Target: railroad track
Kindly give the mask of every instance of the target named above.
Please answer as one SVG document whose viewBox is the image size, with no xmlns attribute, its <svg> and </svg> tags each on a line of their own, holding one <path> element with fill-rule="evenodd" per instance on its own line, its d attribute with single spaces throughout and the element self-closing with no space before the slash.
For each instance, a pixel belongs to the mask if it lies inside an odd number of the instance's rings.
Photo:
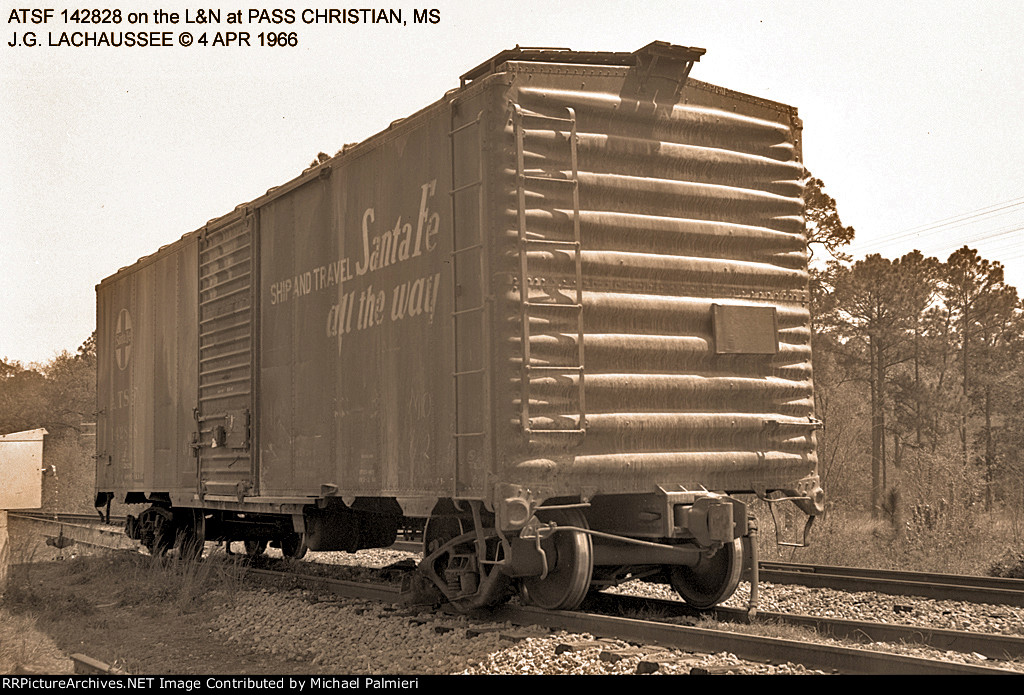
<svg viewBox="0 0 1024 695">
<path fill-rule="evenodd" d="M 1024 637 L 1020 636 L 954 630 L 916 625 L 909 625 L 813 616 L 789 613 L 758 611 L 755 622 L 780 624 L 812 629 L 823 637 L 843 638 L 861 642 L 913 643 L 940 650 L 980 654 L 995 660 L 1024 658 Z M 612 615 L 631 614 L 659 615 L 664 620 L 693 618 L 708 615 L 723 623 L 747 624 L 751 621 L 745 608 L 719 607 L 706 613 L 694 610 L 681 601 L 660 599 L 605 592 L 594 592 L 587 600 L 583 609 Z M 351 596 L 381 600 L 393 599 L 399 589 L 392 587 L 381 589 L 378 595 L 371 589 L 365 589 L 366 594 Z M 323 588 L 330 588 L 331 579 L 327 579 Z M 361 583 L 353 591 L 363 591 Z"/>
<path fill-rule="evenodd" d="M 662 645 L 689 651 L 726 651 L 749 660 L 798 662 L 815 669 L 851 673 L 992 673 L 1001 669 L 881 653 L 856 648 L 831 646 L 675 624 L 667 621 L 694 616 L 694 612 L 680 602 L 603 593 L 588 601 L 589 612 L 574 613 L 542 611 L 532 608 L 504 607 L 490 617 L 523 625 L 534 625 Z M 943 650 L 982 654 L 994 660 L 1024 657 L 1024 638 L 922 627 L 760 612 L 757 620 L 812 628 L 820 635 L 878 642 L 913 643 Z M 396 603 L 403 601 L 398 586 L 295 574 L 293 565 L 290 571 L 249 568 L 254 576 L 275 577 L 349 597 Z M 56 526 L 61 536 L 92 545 L 109 546 L 136 548 L 116 530 L 96 529 L 99 519 L 85 515 L 58 515 L 58 519 L 86 518 L 87 524 L 73 524 L 42 514 L 18 514 L 38 523 Z M 848 579 L 852 581 L 881 580 L 873 570 L 763 563 L 769 572 L 789 572 L 796 578 Z M 922 575 L 941 585 L 954 588 L 967 587 L 983 591 L 991 578 L 915 573 L 899 573 L 910 577 L 913 585 L 922 584 Z M 747 623 L 746 610 L 718 608 L 713 617 L 725 623 Z M 657 621 L 620 618 L 622 614 L 660 615 Z M 1001 591 L 1021 580 L 996 580 L 992 583 Z M 407 544 L 395 549 L 411 549 Z M 877 588 L 857 590 L 883 591 Z M 835 570 L 848 570 L 845 575 Z"/>
<path fill-rule="evenodd" d="M 1022 674 L 1016 671 L 993 666 L 966 664 L 850 647 L 693 626 L 667 622 L 670 618 L 693 615 L 682 603 L 618 595 L 603 594 L 587 603 L 581 611 L 550 611 L 527 606 L 506 605 L 480 615 L 490 622 L 506 622 L 521 626 L 536 626 L 671 648 L 688 652 L 709 653 L 727 652 L 749 661 L 772 663 L 799 663 L 810 669 L 846 674 L 939 675 Z M 404 603 L 400 586 L 361 581 L 356 582 L 268 569 L 250 570 L 255 576 L 324 591 L 348 598 Z M 936 632 L 939 644 L 982 647 L 995 658 L 1010 658 L 1024 654 L 1024 638 L 1000 638 L 996 636 L 888 625 L 888 635 L 893 641 L 908 640 L 920 643 L 920 636 Z M 845 622 L 850 635 L 860 629 L 873 630 L 874 624 L 820 619 L 817 626 L 825 626 L 835 634 L 842 632 L 838 623 Z M 660 620 L 626 618 L 611 614 L 624 612 L 647 613 L 660 611 L 666 615 Z M 732 616 L 727 609 L 721 616 L 733 618 L 746 611 L 737 611 Z M 778 614 L 769 617 L 784 620 L 791 617 Z"/>
<path fill-rule="evenodd" d="M 1024 580 L 1018 579 L 903 571 L 767 562 L 762 562 L 758 565 L 761 581 L 779 584 L 793 584 L 850 591 L 869 591 L 897 595 L 910 595 L 941 600 L 956 600 L 980 603 L 993 603 L 1024 607 Z"/>
<path fill-rule="evenodd" d="M 34 524 L 40 534 L 48 538 L 47 543 L 58 548 L 64 548 L 76 543 L 94 547 L 125 550 L 138 550 L 138 544 L 123 534 L 123 518 L 119 527 L 113 518 L 110 524 L 101 524 L 99 517 L 80 514 L 51 514 L 19 511 L 9 513 L 8 518 L 14 520 L 21 520 Z"/>
<path fill-rule="evenodd" d="M 1024 658 L 1024 637 L 933 628 L 916 625 L 904 625 L 773 612 L 759 611 L 755 622 L 781 624 L 812 629 L 823 637 L 845 638 L 859 642 L 906 643 L 918 644 L 940 650 L 980 654 L 995 660 Z M 657 613 L 664 620 L 692 617 L 697 614 L 680 602 L 615 594 L 601 594 L 591 598 L 583 607 L 606 612 Z M 708 613 L 722 623 L 750 624 L 746 609 L 720 607 Z"/>
</svg>

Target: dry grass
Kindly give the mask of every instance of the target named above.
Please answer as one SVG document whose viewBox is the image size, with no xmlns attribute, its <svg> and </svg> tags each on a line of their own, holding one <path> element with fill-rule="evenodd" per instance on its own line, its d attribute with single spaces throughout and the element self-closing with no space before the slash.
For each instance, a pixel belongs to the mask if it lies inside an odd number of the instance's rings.
<svg viewBox="0 0 1024 695">
<path fill-rule="evenodd" d="M 301 674 L 309 665 L 270 655 L 254 658 L 247 645 L 228 641 L 213 633 L 210 618 L 231 608 L 236 596 L 243 591 L 242 567 L 221 554 L 201 561 L 181 561 L 172 556 L 161 562 L 142 554 L 118 553 L 15 566 L 5 595 L 0 603 L 0 644 L 4 645 L 0 671 L 11 672 L 19 669 L 36 673 L 70 673 L 70 667 L 39 660 L 38 655 L 56 648 L 58 655 L 80 652 L 132 674 Z"/>
<path fill-rule="evenodd" d="M 62 655 L 79 650 L 130 671 L 132 665 L 125 660 L 133 656 L 133 648 L 149 638 L 158 639 L 189 623 L 203 620 L 206 614 L 229 603 L 242 586 L 243 567 L 223 556 L 207 560 L 180 560 L 173 555 L 162 559 L 134 553 L 99 553 L 81 556 L 75 546 L 59 551 L 44 544 L 36 534 L 12 535 L 11 567 L 0 600 L 0 673 L 70 674 L 73 664 Z M 99 645 L 110 645 L 121 642 L 114 652 L 101 656 L 89 652 Z M 157 629 L 142 630 L 144 622 L 165 626 Z M 129 634 L 139 625 L 143 635 Z"/>
<path fill-rule="evenodd" d="M 949 510 L 929 524 L 912 519 L 895 523 L 887 518 L 872 518 L 868 512 L 840 510 L 833 511 L 815 522 L 810 535 L 810 546 L 805 548 L 781 548 L 777 546 L 774 525 L 769 514 L 759 512 L 760 526 L 759 554 L 762 560 L 777 560 L 790 562 L 981 575 L 989 574 L 997 563 L 1024 553 L 1024 543 L 1009 512 L 984 513 L 970 509 Z M 783 540 L 794 540 L 799 525 L 787 517 L 781 523 Z"/>
<path fill-rule="evenodd" d="M 0 606 L 0 673 L 9 674 L 38 674 L 43 673 L 66 674 L 72 672 L 72 662 L 66 658 L 49 637 L 37 628 L 37 619 L 31 616 L 10 614 Z"/>
<path fill-rule="evenodd" d="M 14 535 L 10 538 L 5 561 L 9 562 L 5 580 L 0 588 L 0 674 L 70 674 L 73 668 L 71 661 L 65 658 L 60 650 L 38 625 L 39 619 L 36 614 L 37 609 L 50 610 L 49 602 L 41 600 L 27 589 L 34 580 L 30 571 L 32 563 L 49 559 L 62 552 L 47 547 L 34 538 Z"/>
</svg>

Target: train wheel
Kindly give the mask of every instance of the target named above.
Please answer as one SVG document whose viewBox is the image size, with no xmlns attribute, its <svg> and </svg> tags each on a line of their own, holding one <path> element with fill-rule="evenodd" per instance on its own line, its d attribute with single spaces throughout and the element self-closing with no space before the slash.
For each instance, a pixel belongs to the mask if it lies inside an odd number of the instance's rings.
<svg viewBox="0 0 1024 695">
<path fill-rule="evenodd" d="M 175 544 L 175 532 L 172 512 L 166 508 L 154 506 L 146 510 L 140 515 L 139 522 L 142 528 L 142 535 L 141 542 L 151 555 L 155 557 L 163 557 Z"/>
<path fill-rule="evenodd" d="M 251 557 L 261 556 L 265 553 L 268 543 L 266 540 L 246 540 L 244 543 L 246 554 Z"/>
<path fill-rule="evenodd" d="M 549 571 L 545 577 L 532 577 L 523 579 L 521 585 L 523 598 L 527 603 L 546 609 L 574 609 L 582 603 L 589 590 L 593 572 L 593 552 L 590 534 L 577 531 L 557 531 L 541 543 L 546 554 Z M 567 509 L 539 513 L 538 517 L 542 522 L 555 523 L 559 526 L 589 527 L 581 510 Z"/>
<path fill-rule="evenodd" d="M 285 557 L 292 559 L 302 559 L 306 554 L 308 549 L 305 540 L 304 534 L 294 533 L 282 539 L 280 544 L 282 553 Z"/>
<path fill-rule="evenodd" d="M 178 524 L 179 528 L 177 536 L 179 559 L 194 561 L 201 558 L 205 548 L 205 519 L 201 513 L 194 513 L 191 519 L 187 519 Z"/>
<path fill-rule="evenodd" d="M 698 609 L 709 609 L 728 599 L 736 589 L 743 569 L 743 553 L 741 539 L 736 539 L 731 543 L 725 545 L 709 558 L 703 556 L 696 566 L 673 566 L 669 574 L 670 583 L 688 605 Z"/>
</svg>

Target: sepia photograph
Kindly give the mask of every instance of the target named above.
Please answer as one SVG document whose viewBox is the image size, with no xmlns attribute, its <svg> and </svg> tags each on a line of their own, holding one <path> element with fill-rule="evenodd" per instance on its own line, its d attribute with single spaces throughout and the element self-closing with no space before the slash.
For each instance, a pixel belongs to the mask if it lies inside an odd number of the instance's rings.
<svg viewBox="0 0 1024 695">
<path fill-rule="evenodd" d="M 1018 41 L 1024 8 L 1004 0 L 800 3 L 790 0 L 640 0 L 636 3 L 443 0 L 362 8 L 281 2 L 41 4 L 3 2 L 0 212 L 0 686 L 7 688 L 326 690 L 413 690 L 484 678 L 579 676 L 1024 675 L 1024 299 L 1024 54 Z"/>
</svg>

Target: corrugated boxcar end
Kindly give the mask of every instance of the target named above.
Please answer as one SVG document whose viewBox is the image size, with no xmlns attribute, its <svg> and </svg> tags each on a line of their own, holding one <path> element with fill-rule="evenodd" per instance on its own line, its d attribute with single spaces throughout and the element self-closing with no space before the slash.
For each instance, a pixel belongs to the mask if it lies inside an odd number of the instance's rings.
<svg viewBox="0 0 1024 695">
<path fill-rule="evenodd" d="M 512 49 L 463 75 L 462 88 L 129 267 L 98 285 L 98 504 L 113 494 L 150 505 L 127 529 L 155 553 L 166 552 L 184 531 L 183 552 L 201 552 L 203 540 L 243 540 L 254 555 L 272 542 L 293 558 L 309 549 L 356 549 L 390 544 L 401 526 L 421 530 L 426 554 L 421 569 L 441 593 L 463 609 L 499 603 L 516 587 L 534 605 L 567 609 L 590 590 L 658 571 L 691 604 L 704 608 L 729 598 L 741 574 L 755 566 L 752 522 L 740 492 L 791 499 L 812 516 L 823 506 L 816 469 L 799 120 L 793 108 L 692 80 L 688 74 L 704 50 L 656 42 L 632 53 L 580 53 L 557 49 Z"/>
<path fill-rule="evenodd" d="M 801 197 L 804 172 L 799 160 L 798 121 L 792 108 L 696 83 L 680 88 L 664 76 L 660 88 L 617 70 L 513 63 L 507 67 L 523 76 L 512 95 L 506 168 L 511 174 L 508 226 L 495 230 L 507 243 L 508 272 L 494 275 L 512 281 L 493 290 L 505 299 L 504 311 L 523 326 L 522 336 L 508 347 L 509 381 L 523 386 L 505 451 L 507 460 L 520 468 L 522 485 L 578 486 L 587 475 L 598 491 L 610 491 L 600 479 L 630 471 L 638 485 L 651 485 L 650 472 L 673 470 L 670 481 L 741 492 L 780 487 L 814 472 L 806 259 Z M 531 435 L 525 450 L 514 424 Z M 784 472 L 772 471 L 764 456 L 774 457 Z M 804 441 L 785 444 L 772 430 Z M 567 87 L 569 75 L 586 83 Z M 626 92 L 637 100 L 627 108 Z"/>
</svg>

